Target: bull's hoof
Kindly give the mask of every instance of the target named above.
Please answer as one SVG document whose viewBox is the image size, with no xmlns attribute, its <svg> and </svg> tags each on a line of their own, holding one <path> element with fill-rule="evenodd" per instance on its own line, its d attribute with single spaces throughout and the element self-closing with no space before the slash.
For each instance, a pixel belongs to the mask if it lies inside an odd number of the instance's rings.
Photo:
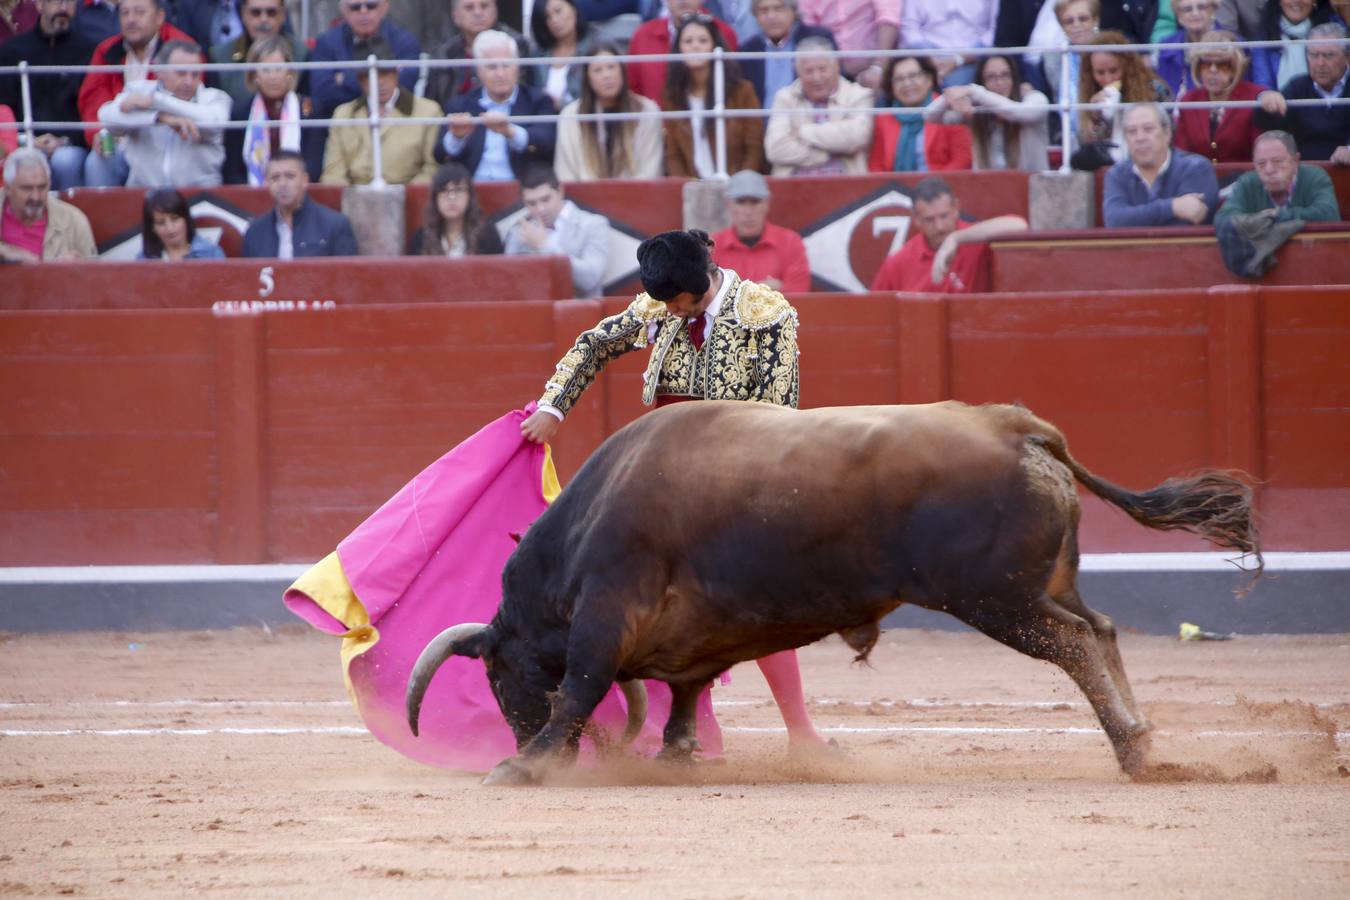
<svg viewBox="0 0 1350 900">
<path fill-rule="evenodd" d="M 523 786 L 533 784 L 536 780 L 530 770 L 514 758 L 509 758 L 500 763 L 483 779 L 482 784 L 492 786 Z"/>
<path fill-rule="evenodd" d="M 664 745 L 656 757 L 659 761 L 684 764 L 692 764 L 695 760 L 694 754 L 702 748 L 696 739 L 690 738 L 683 738 L 671 744 Z"/>
<path fill-rule="evenodd" d="M 1119 763 L 1124 773 L 1132 779 L 1138 778 L 1148 770 L 1148 760 L 1151 749 L 1151 734 L 1149 729 L 1143 729 L 1133 734 L 1116 748 Z"/>
</svg>

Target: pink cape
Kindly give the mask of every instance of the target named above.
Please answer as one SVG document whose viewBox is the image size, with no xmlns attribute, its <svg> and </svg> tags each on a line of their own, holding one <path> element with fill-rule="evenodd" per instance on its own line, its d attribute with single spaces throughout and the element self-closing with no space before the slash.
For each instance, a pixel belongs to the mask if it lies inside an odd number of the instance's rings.
<svg viewBox="0 0 1350 900">
<path fill-rule="evenodd" d="M 533 410 L 533 405 L 495 420 L 423 470 L 339 544 L 336 553 L 314 567 L 285 593 L 284 602 L 290 610 L 321 631 L 346 636 L 343 653 L 349 692 L 371 734 L 408 757 L 436 766 L 483 772 L 516 752 L 515 741 L 490 691 L 482 661 L 460 658 L 449 659 L 434 677 L 421 708 L 420 737 L 413 737 L 405 719 L 405 692 L 414 662 L 428 643 L 445 628 L 464 622 L 491 622 L 501 600 L 501 570 L 516 546 L 511 534 L 522 534 L 549 505 L 544 492 L 556 482 L 547 448 L 523 439 L 519 425 Z M 649 715 L 634 748 L 645 754 L 658 750 L 670 703 L 669 688 L 649 681 Z M 627 710 L 622 694 L 614 687 L 596 710 L 591 721 L 612 741 L 622 732 Z M 722 739 L 706 690 L 699 706 L 699 738 L 706 756 L 721 756 Z"/>
</svg>

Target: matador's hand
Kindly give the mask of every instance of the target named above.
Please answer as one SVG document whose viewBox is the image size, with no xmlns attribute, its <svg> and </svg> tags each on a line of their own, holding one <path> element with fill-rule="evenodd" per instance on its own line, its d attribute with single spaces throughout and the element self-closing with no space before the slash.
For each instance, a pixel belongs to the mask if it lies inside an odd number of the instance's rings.
<svg viewBox="0 0 1350 900">
<path fill-rule="evenodd" d="M 521 423 L 521 433 L 527 440 L 537 443 L 546 443 L 554 437 L 562 424 L 557 417 L 543 410 L 537 410 Z"/>
</svg>

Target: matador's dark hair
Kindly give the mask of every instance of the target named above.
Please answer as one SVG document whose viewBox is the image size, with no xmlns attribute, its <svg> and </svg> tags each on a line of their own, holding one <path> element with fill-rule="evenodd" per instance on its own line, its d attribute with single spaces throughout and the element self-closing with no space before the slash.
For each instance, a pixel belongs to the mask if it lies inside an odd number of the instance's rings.
<svg viewBox="0 0 1350 900">
<path fill-rule="evenodd" d="M 699 298 L 709 290 L 713 267 L 710 250 L 712 242 L 706 232 L 693 229 L 688 231 L 669 231 L 658 234 L 640 244 L 637 253 L 640 269 L 640 278 L 647 293 L 654 299 L 665 302 L 686 291 Z"/>
</svg>

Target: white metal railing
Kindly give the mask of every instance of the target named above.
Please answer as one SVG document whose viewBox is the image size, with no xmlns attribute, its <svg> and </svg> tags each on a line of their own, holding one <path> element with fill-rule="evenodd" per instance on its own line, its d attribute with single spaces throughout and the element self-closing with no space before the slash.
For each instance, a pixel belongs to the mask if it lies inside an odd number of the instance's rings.
<svg viewBox="0 0 1350 900">
<path fill-rule="evenodd" d="M 1073 113 L 1084 110 L 1117 109 L 1125 105 L 1070 101 L 1071 53 L 1183 51 L 1240 47 L 1245 49 L 1334 44 L 1350 45 L 1350 41 L 1321 38 L 1310 41 L 1245 41 L 1179 44 L 1067 45 L 1060 47 L 990 47 L 943 49 L 899 49 L 866 54 L 879 59 L 951 55 L 972 56 L 1007 56 L 1061 54 L 1059 98 L 1052 107 L 1061 118 L 1061 172 L 1069 171 Z M 708 60 L 713 63 L 713 105 L 711 110 L 662 110 L 650 112 L 577 114 L 581 122 L 617 122 L 650 119 L 675 120 L 712 116 L 714 124 L 716 174 L 724 179 L 727 174 L 726 119 L 773 116 L 773 108 L 729 109 L 725 107 L 725 62 L 781 58 L 781 51 L 733 52 L 717 48 L 708 53 L 686 54 L 681 53 L 519 58 L 516 62 L 525 67 L 583 64 L 601 58 L 621 63 Z M 221 72 L 279 68 L 302 71 L 365 69 L 368 79 L 367 118 L 309 119 L 294 124 L 304 127 L 370 127 L 375 185 L 384 186 L 379 130 L 383 123 L 377 94 L 378 70 L 394 67 L 426 70 L 470 68 L 479 65 L 475 59 L 441 60 L 424 56 L 416 60 L 377 60 L 373 55 L 361 60 L 291 62 L 287 63 L 211 63 L 154 65 L 153 70 Z M 14 123 L 0 123 L 0 129 L 22 129 L 29 145 L 36 130 L 100 127 L 101 122 L 45 122 L 32 119 L 30 78 L 42 75 L 123 70 L 120 65 L 33 66 L 22 60 L 15 66 L 0 67 L 0 75 L 17 74 L 21 81 L 22 117 Z M 1171 110 L 1259 107 L 1259 101 L 1173 101 L 1159 104 Z M 1350 98 L 1286 100 L 1287 107 L 1320 107 L 1350 105 Z M 392 126 L 423 126 L 444 124 L 444 117 L 403 117 L 386 122 Z M 510 121 L 517 124 L 557 123 L 561 114 L 510 116 Z M 894 106 L 851 109 L 850 113 L 877 116 L 894 115 Z M 810 50 L 810 56 L 837 58 L 857 56 L 855 51 Z M 247 121 L 230 121 L 213 127 L 224 129 L 249 128 Z"/>
</svg>

